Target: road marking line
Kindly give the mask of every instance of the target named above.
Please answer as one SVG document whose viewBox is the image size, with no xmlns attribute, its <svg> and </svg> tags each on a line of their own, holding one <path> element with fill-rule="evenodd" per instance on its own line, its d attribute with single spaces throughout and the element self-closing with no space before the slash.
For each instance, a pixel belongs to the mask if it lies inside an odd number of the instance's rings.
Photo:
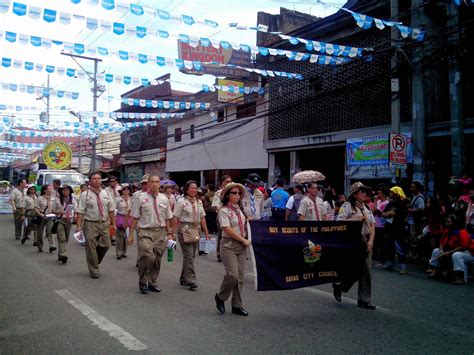
<svg viewBox="0 0 474 355">
<path fill-rule="evenodd" d="M 108 333 L 111 337 L 115 338 L 129 350 L 138 351 L 147 349 L 147 346 L 134 337 L 129 333 L 117 325 L 111 322 L 74 296 L 74 295 L 64 288 L 63 290 L 56 290 L 55 292 L 65 299 L 70 304 L 92 321 L 92 323 L 102 330 Z"/>
<path fill-rule="evenodd" d="M 299 290 L 301 290 L 318 294 L 323 296 L 332 298 L 334 297 L 332 293 L 328 292 L 313 288 L 303 288 Z M 348 300 L 349 302 L 350 303 L 357 304 L 357 301 L 353 299 L 346 297 L 344 297 L 343 300 L 344 301 Z M 377 304 L 377 310 L 380 310 L 384 312 L 390 312 L 390 310 L 379 306 Z"/>
</svg>

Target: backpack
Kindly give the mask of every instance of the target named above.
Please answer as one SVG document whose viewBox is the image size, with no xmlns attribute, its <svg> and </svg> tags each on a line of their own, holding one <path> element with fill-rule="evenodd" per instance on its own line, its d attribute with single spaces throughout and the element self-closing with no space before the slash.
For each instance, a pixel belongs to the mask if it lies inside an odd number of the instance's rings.
<svg viewBox="0 0 474 355">
<path fill-rule="evenodd" d="M 292 209 L 290 210 L 290 214 L 288 218 L 289 221 L 298 221 L 299 219 L 298 212 L 297 214 L 302 198 L 303 200 L 304 196 L 299 194 L 294 194 L 293 197 L 294 201 Z"/>
</svg>

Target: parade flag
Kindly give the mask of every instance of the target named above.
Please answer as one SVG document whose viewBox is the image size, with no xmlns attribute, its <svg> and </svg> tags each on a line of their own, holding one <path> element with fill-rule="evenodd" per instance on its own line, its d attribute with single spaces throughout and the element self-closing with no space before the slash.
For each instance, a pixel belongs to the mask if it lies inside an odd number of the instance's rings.
<svg viewBox="0 0 474 355">
<path fill-rule="evenodd" d="M 359 273 L 366 254 L 365 246 L 362 242 L 361 235 L 362 222 L 344 221 L 298 221 L 294 222 L 284 221 L 251 221 L 250 225 L 252 245 L 252 257 L 254 269 L 256 291 L 284 290 L 300 288 L 338 281 L 341 277 L 358 279 Z"/>
</svg>

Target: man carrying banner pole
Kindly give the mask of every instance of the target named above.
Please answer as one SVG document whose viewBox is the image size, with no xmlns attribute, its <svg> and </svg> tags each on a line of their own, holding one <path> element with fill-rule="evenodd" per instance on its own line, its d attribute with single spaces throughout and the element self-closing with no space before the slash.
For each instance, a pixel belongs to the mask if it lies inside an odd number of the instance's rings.
<svg viewBox="0 0 474 355">
<path fill-rule="evenodd" d="M 342 205 L 337 218 L 338 221 L 348 220 L 359 221 L 363 221 L 361 235 L 363 244 L 365 248 L 365 257 L 361 266 L 361 272 L 358 281 L 358 307 L 366 309 L 375 310 L 376 306 L 372 305 L 370 301 L 371 295 L 371 275 L 372 251 L 375 233 L 375 220 L 369 207 L 364 202 L 366 195 L 370 188 L 364 185 L 359 181 L 350 186 L 350 195 L 347 202 Z M 347 275 L 341 275 L 341 282 L 333 284 L 333 292 L 335 299 L 340 303 L 342 299 L 342 292 L 347 292 L 357 280 Z"/>
</svg>

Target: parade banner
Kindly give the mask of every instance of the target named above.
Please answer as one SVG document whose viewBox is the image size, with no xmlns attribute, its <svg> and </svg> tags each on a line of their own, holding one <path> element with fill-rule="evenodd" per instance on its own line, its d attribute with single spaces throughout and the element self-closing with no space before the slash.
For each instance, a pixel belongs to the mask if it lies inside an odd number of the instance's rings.
<svg viewBox="0 0 474 355">
<path fill-rule="evenodd" d="M 311 221 L 297 222 L 281 221 L 251 221 L 250 225 L 252 245 L 252 256 L 255 278 L 255 287 L 257 291 L 284 290 L 307 287 L 337 281 L 341 277 L 358 279 L 359 267 L 365 258 L 365 248 L 361 240 L 361 233 L 362 223 L 350 221 L 325 221 L 319 222 Z"/>
</svg>

